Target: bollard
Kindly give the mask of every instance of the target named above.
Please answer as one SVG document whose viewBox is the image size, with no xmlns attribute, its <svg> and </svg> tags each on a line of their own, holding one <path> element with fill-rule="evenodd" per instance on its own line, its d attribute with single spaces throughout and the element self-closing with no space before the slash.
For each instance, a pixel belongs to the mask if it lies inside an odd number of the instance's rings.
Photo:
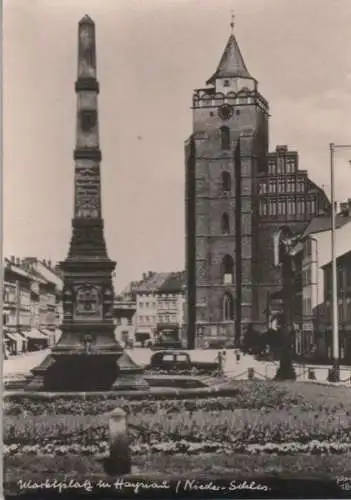
<svg viewBox="0 0 351 500">
<path fill-rule="evenodd" d="M 308 368 L 308 379 L 311 380 L 316 380 L 315 372 L 313 368 Z"/>
<path fill-rule="evenodd" d="M 131 472 L 131 460 L 129 444 L 129 439 L 127 426 L 126 413 L 123 409 L 117 408 L 110 414 L 109 423 L 109 443 L 110 447 L 109 468 L 109 475 L 116 475 L 127 474 Z"/>
<path fill-rule="evenodd" d="M 250 380 L 254 379 L 254 368 L 248 368 L 248 379 Z"/>
</svg>

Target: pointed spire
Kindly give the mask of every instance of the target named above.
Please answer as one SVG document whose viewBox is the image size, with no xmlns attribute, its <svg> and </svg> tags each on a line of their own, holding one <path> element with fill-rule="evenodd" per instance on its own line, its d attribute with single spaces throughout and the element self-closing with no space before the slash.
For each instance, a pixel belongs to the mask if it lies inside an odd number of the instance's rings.
<svg viewBox="0 0 351 500">
<path fill-rule="evenodd" d="M 234 19 L 235 17 L 233 12 L 232 14 L 230 26 L 232 32 L 230 36 L 222 56 L 220 62 L 216 71 L 212 76 L 207 82 L 207 84 L 212 84 L 218 78 L 229 78 L 233 77 L 246 78 L 253 79 L 248 71 L 239 47 L 233 32 L 235 24 Z"/>
</svg>

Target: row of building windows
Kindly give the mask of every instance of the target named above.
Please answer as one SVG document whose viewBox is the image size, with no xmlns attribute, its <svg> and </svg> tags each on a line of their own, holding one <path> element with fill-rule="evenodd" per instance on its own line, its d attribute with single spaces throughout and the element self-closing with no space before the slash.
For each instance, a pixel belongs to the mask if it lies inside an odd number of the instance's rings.
<svg viewBox="0 0 351 500">
<path fill-rule="evenodd" d="M 301 215 L 308 214 L 313 215 L 317 213 L 317 205 L 315 199 L 309 200 L 296 200 L 294 198 L 290 199 L 275 200 L 277 199 L 260 200 L 259 209 L 259 214 L 263 216 L 291 215 Z"/>
<path fill-rule="evenodd" d="M 115 323 L 118 326 L 122 325 L 125 326 L 132 326 L 133 322 L 132 318 L 116 318 Z"/>
<path fill-rule="evenodd" d="M 259 186 L 259 193 L 281 193 L 305 192 L 305 184 L 304 180 L 297 181 L 293 178 L 291 179 L 281 180 L 277 181 L 279 182 L 271 181 L 267 183 L 264 183 Z"/>
<path fill-rule="evenodd" d="M 138 304 L 140 308 L 143 308 L 145 305 L 145 308 L 155 308 L 156 306 L 156 302 L 152 301 L 153 302 L 139 302 L 139 304 Z"/>
<path fill-rule="evenodd" d="M 158 321 L 157 320 L 156 316 L 147 316 L 139 315 L 138 319 L 139 321 L 137 322 L 141 323 L 146 324 L 144 323 L 154 324 Z"/>
<path fill-rule="evenodd" d="M 177 316 L 174 314 L 166 314 L 164 315 L 159 315 L 158 319 L 159 323 L 164 323 L 162 324 L 169 323 L 176 323 L 177 321 Z"/>
<path fill-rule="evenodd" d="M 138 319 L 138 323 L 141 324 L 156 324 L 157 322 L 162 323 L 176 323 L 177 321 L 177 315 L 175 314 L 159 314 L 158 317 L 154 316 L 140 315 Z"/>
<path fill-rule="evenodd" d="M 166 301 L 164 302 L 160 302 L 159 305 L 159 310 L 166 309 L 173 309 L 177 308 L 177 304 L 176 301 Z"/>
<path fill-rule="evenodd" d="M 289 158 L 279 157 L 274 159 L 275 160 L 270 159 L 268 163 L 268 172 L 273 175 L 277 174 L 292 173 L 296 172 L 297 168 L 296 159 L 292 158 Z"/>
<path fill-rule="evenodd" d="M 350 324 L 351 320 L 351 298 L 349 298 L 344 301 L 339 301 L 338 308 L 338 321 L 341 323 L 346 323 Z M 332 311 L 332 306 L 328 301 L 327 306 L 327 320 L 330 324 L 331 323 L 333 314 Z"/>
<path fill-rule="evenodd" d="M 351 267 L 347 266 L 348 267 L 337 267 L 337 284 L 338 296 L 341 296 L 345 294 L 350 292 L 351 288 Z M 325 284 L 324 288 L 326 301 L 332 294 L 332 270 L 330 266 L 325 270 Z"/>
<path fill-rule="evenodd" d="M 177 302 L 174 300 L 170 300 L 172 301 L 163 301 L 159 303 L 158 308 L 161 309 L 165 309 L 176 308 L 177 306 Z M 144 302 L 146 303 L 141 302 L 138 304 L 140 308 L 156 308 L 156 302 Z"/>
</svg>

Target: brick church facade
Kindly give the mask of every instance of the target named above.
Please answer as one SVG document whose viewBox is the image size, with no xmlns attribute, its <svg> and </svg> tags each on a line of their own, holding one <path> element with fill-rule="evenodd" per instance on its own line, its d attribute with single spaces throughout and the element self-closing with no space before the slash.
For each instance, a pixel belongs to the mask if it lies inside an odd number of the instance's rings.
<svg viewBox="0 0 351 500">
<path fill-rule="evenodd" d="M 289 226 L 293 232 L 300 232 L 312 217 L 330 208 L 325 193 L 308 179 L 307 172 L 298 168 L 298 155 L 285 146 L 277 147 L 273 153 L 269 153 L 269 105 L 259 91 L 257 81 L 248 71 L 234 34 L 231 34 L 216 71 L 206 83 L 206 87 L 194 91 L 192 104 L 193 116 L 193 132 L 185 146 L 186 172 L 186 257 L 187 279 L 186 333 L 188 347 L 200 346 L 209 341 L 220 338 L 230 344 L 238 344 L 250 324 L 260 331 L 267 329 L 267 306 L 270 294 L 280 288 L 280 274 L 273 264 L 273 234 L 282 226 Z"/>
</svg>

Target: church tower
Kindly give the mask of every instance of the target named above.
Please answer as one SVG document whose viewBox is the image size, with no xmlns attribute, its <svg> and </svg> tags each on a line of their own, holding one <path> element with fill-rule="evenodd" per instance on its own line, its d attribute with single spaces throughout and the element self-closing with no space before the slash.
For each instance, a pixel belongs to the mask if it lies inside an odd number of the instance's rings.
<svg viewBox="0 0 351 500">
<path fill-rule="evenodd" d="M 258 174 L 265 169 L 268 146 L 268 124 L 269 112 L 268 103 L 259 92 L 257 80 L 249 73 L 233 31 L 235 23 L 231 23 L 232 31 L 216 70 L 206 83 L 207 87 L 194 90 L 192 107 L 193 113 L 193 132 L 185 147 L 186 165 L 186 245 L 187 289 L 187 347 L 191 349 L 212 341 L 226 340 L 228 344 L 238 344 L 248 325 L 255 321 L 257 313 L 257 256 L 259 251 L 257 238 L 258 224 L 256 201 Z"/>
</svg>

